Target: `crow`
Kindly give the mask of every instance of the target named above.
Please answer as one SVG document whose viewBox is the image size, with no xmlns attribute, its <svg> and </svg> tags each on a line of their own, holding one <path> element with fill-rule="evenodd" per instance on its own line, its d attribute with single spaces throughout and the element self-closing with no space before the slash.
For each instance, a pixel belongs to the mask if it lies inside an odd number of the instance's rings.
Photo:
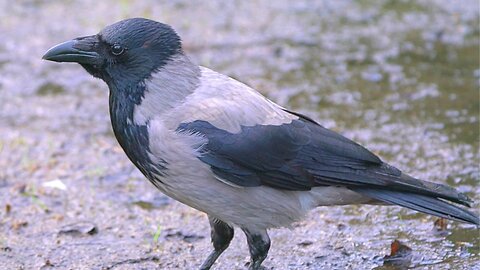
<svg viewBox="0 0 480 270">
<path fill-rule="evenodd" d="M 246 85 L 229 77 L 195 64 L 185 55 L 180 38 L 170 26 L 143 17 L 123 20 L 106 27 L 96 35 L 80 37 L 57 45 L 47 51 L 42 59 L 59 62 L 77 62 L 91 75 L 103 80 L 109 86 L 109 108 L 112 126 L 116 138 L 130 160 L 154 186 L 170 197 L 207 214 L 211 228 L 212 251 L 200 268 L 209 269 L 228 246 L 234 235 L 234 227 L 238 227 L 246 234 L 251 260 L 248 269 L 260 269 L 270 247 L 270 240 L 267 229 L 287 226 L 305 216 L 308 211 L 319 206 L 358 204 L 381 204 L 398 205 L 435 216 L 480 225 L 478 216 L 449 202 L 470 207 L 471 199 L 451 187 L 417 179 L 384 162 L 377 156 L 362 146 L 320 125 L 310 118 L 277 105 Z"/>
</svg>

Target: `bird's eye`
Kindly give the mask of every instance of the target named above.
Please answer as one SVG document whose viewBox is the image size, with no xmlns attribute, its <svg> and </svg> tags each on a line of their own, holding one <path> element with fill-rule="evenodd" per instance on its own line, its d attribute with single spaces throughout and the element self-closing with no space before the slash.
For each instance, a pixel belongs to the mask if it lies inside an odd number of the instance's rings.
<svg viewBox="0 0 480 270">
<path fill-rule="evenodd" d="M 118 56 L 122 54 L 125 50 L 122 46 L 118 44 L 115 44 L 111 46 L 111 50 L 112 54 Z"/>
</svg>

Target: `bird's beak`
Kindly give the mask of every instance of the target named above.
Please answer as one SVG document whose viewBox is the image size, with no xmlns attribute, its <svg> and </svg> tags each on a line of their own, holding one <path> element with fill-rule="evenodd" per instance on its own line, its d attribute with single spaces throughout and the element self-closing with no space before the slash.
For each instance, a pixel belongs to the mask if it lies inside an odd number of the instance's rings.
<svg viewBox="0 0 480 270">
<path fill-rule="evenodd" d="M 99 54 L 95 50 L 95 45 L 98 41 L 97 36 L 88 36 L 74 39 L 57 45 L 49 49 L 41 59 L 58 62 L 74 62 L 82 64 L 96 64 L 99 62 L 100 58 Z"/>
</svg>

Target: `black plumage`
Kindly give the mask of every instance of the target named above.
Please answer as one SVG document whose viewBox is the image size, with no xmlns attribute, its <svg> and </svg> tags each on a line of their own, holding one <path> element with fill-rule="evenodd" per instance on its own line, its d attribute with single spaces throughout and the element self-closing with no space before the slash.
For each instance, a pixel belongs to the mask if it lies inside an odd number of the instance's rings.
<svg viewBox="0 0 480 270">
<path fill-rule="evenodd" d="M 242 127 L 241 132 L 233 134 L 218 128 L 205 121 L 199 121 L 181 124 L 177 130 L 181 131 L 200 134 L 209 140 L 202 150 L 201 160 L 211 166 L 213 172 L 222 179 L 238 186 L 251 187 L 264 185 L 279 189 L 303 191 L 319 186 L 334 186 L 345 187 L 384 202 L 396 204 L 422 212 L 443 217 L 447 217 L 462 221 L 478 224 L 478 217 L 460 208 L 444 203 L 442 199 L 469 206 L 470 200 L 465 196 L 446 186 L 418 180 L 403 173 L 396 168 L 383 162 L 375 155 L 360 145 L 305 118 L 277 126 L 262 126 Z M 423 203 L 429 202 L 431 207 L 426 207 Z"/>
</svg>

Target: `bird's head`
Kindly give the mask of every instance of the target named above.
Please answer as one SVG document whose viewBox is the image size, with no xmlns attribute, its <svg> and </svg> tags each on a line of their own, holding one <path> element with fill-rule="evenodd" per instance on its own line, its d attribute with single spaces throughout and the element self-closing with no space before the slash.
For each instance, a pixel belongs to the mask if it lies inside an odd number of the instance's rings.
<svg viewBox="0 0 480 270">
<path fill-rule="evenodd" d="M 114 83 L 117 87 L 121 87 L 140 82 L 167 63 L 169 59 L 182 52 L 181 42 L 180 38 L 170 26 L 151 20 L 140 18 L 131 18 L 116 23 L 106 27 L 96 35 L 81 37 L 56 45 L 47 51 L 42 59 L 59 62 L 75 62 L 80 64 L 92 75 L 102 79 L 108 84 Z"/>
</svg>

